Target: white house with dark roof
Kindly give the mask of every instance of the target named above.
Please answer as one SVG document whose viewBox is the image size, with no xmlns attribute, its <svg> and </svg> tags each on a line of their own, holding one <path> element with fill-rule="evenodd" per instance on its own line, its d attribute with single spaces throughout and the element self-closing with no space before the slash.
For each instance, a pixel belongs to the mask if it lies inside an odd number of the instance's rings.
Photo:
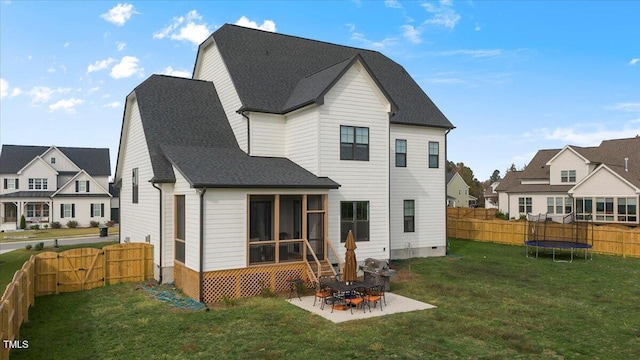
<svg viewBox="0 0 640 360">
<path fill-rule="evenodd" d="M 50 226 L 52 222 L 58 222 L 64 227 L 69 220 L 77 221 L 79 226 L 89 226 L 91 221 L 105 222 L 110 220 L 110 195 L 108 191 L 108 179 L 111 174 L 109 155 L 109 149 L 103 148 L 47 147 L 43 146 L 3 145 L 0 155 L 0 207 L 1 229 L 6 230 L 16 230 L 20 224 L 20 219 L 23 214 L 29 228 L 31 225 Z"/>
<path fill-rule="evenodd" d="M 217 298 L 213 290 L 225 276 L 240 276 L 237 281 L 248 281 L 240 287 L 253 294 L 265 280 L 280 289 L 287 286 L 285 277 L 305 272 L 313 279 L 330 269 L 344 254 L 343 243 L 349 230 L 355 232 L 358 259 L 372 258 L 387 259 L 414 256 L 440 256 L 446 253 L 445 206 L 445 163 L 446 135 L 453 126 L 401 66 L 378 52 L 234 26 L 225 24 L 200 45 L 192 80 L 154 75 L 142 83 L 127 97 L 115 181 L 120 190 L 120 235 L 122 241 L 149 241 L 155 245 L 156 277 L 166 282 L 172 279 L 189 295 L 204 301 Z"/>
<path fill-rule="evenodd" d="M 561 149 L 540 150 L 523 171 L 514 171 L 507 173 L 496 189 L 499 195 L 499 206 L 501 211 L 517 218 L 520 214 L 531 213 L 537 214 L 542 213 L 560 217 L 574 212 L 578 220 L 585 219 L 586 214 L 592 215 L 595 222 L 634 225 L 640 224 L 638 213 L 640 190 L 640 137 L 633 138 L 606 140 L 596 147 L 581 147 L 568 145 Z"/>
</svg>

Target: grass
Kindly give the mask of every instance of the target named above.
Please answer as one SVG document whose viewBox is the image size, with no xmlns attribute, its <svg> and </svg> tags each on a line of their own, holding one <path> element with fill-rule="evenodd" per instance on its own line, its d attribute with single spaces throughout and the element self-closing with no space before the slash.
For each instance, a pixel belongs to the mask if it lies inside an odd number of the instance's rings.
<svg viewBox="0 0 640 360">
<path fill-rule="evenodd" d="M 19 249 L 6 253 L 0 255 L 0 288 L 3 292 L 7 285 L 11 282 L 16 271 L 20 269 L 24 263 L 29 259 L 31 255 L 35 255 L 43 251 L 49 251 L 60 252 L 74 248 L 83 247 L 88 247 L 99 248 L 116 243 L 112 241 L 104 242 L 89 244 L 69 245 L 59 246 L 58 248 L 50 247 L 45 247 L 42 251 Z"/>
<path fill-rule="evenodd" d="M 525 258 L 521 247 L 458 240 L 452 239 L 450 257 L 406 260 L 392 263 L 399 273 L 392 279 L 392 290 L 399 294 L 436 305 L 437 309 L 399 314 L 335 324 L 287 303 L 284 296 L 235 300 L 213 307 L 210 312 L 178 310 L 166 303 L 150 299 L 133 284 L 123 284 L 82 292 L 39 297 L 19 337 L 29 340 L 29 348 L 11 351 L 11 359 L 117 359 L 121 358 L 200 359 L 316 359 L 339 358 L 400 359 L 632 359 L 640 356 L 640 259 L 595 255 L 593 261 L 576 260 L 572 263 L 554 263 L 548 256 L 536 260 Z"/>
<path fill-rule="evenodd" d="M 0 242 L 8 242 L 34 240 L 55 239 L 84 236 L 99 236 L 99 227 L 87 227 L 85 228 L 77 228 L 45 229 L 35 230 L 13 231 L 0 233 Z M 119 227 L 110 227 L 107 232 L 111 235 L 119 232 Z"/>
</svg>

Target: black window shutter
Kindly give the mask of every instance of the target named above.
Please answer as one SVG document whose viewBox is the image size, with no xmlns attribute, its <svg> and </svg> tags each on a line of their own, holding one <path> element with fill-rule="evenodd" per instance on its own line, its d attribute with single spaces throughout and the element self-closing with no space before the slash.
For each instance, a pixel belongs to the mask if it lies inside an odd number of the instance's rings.
<svg viewBox="0 0 640 360">
<path fill-rule="evenodd" d="M 70 217 L 75 218 L 75 204 L 72 204 L 72 213 L 71 215 L 73 215 Z"/>
<path fill-rule="evenodd" d="M 101 217 L 104 217 L 104 203 L 100 204 L 101 206 Z"/>
<path fill-rule="evenodd" d="M 86 192 L 90 192 L 90 184 L 89 186 L 90 182 L 88 181 L 86 181 Z"/>
<path fill-rule="evenodd" d="M 63 218 L 64 218 L 64 204 L 60 204 L 60 217 Z"/>
<path fill-rule="evenodd" d="M 93 217 L 93 212 L 94 204 L 90 204 L 90 217 Z"/>
<path fill-rule="evenodd" d="M 4 181 L 4 189 L 7 189 L 8 188 L 7 181 L 8 183 L 8 179 L 5 178 Z"/>
<path fill-rule="evenodd" d="M 79 182 L 77 181 L 75 181 L 75 192 L 78 192 L 79 190 Z"/>
<path fill-rule="evenodd" d="M 18 190 L 19 188 L 19 179 L 15 179 L 15 189 Z"/>
</svg>

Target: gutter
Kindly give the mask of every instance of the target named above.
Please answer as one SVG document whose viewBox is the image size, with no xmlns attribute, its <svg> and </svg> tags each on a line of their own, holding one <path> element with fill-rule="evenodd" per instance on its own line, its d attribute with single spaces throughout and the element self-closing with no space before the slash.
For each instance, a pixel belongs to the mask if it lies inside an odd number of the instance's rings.
<svg viewBox="0 0 640 360">
<path fill-rule="evenodd" d="M 163 270 L 162 266 L 163 262 L 162 260 L 163 258 L 162 253 L 163 255 L 163 227 L 162 220 L 163 216 L 162 195 L 162 189 L 152 182 L 151 184 L 154 188 L 158 189 L 159 193 L 159 279 L 159 283 L 162 284 L 163 280 Z"/>
<path fill-rule="evenodd" d="M 445 255 L 449 255 L 449 243 L 446 231 L 447 223 L 448 219 L 447 202 L 447 186 L 446 177 L 448 160 L 447 155 L 448 157 L 447 146 L 447 137 L 448 133 L 453 129 L 451 128 L 450 128 L 445 132 L 444 137 L 444 150 L 445 154 L 444 158 L 445 162 L 444 170 L 445 176 L 444 186 L 445 200 Z"/>
</svg>

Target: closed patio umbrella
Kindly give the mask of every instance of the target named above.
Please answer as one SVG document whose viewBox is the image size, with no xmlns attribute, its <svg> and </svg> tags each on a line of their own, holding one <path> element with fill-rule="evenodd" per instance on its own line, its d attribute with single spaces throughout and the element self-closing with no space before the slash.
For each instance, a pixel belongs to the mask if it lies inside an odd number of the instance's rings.
<svg viewBox="0 0 640 360">
<path fill-rule="evenodd" d="M 345 246 L 346 250 L 345 257 L 345 263 L 344 267 L 343 280 L 346 282 L 353 282 L 357 281 L 357 265 L 356 256 L 354 251 L 357 247 L 353 235 L 352 231 L 349 231 L 346 241 Z"/>
</svg>

